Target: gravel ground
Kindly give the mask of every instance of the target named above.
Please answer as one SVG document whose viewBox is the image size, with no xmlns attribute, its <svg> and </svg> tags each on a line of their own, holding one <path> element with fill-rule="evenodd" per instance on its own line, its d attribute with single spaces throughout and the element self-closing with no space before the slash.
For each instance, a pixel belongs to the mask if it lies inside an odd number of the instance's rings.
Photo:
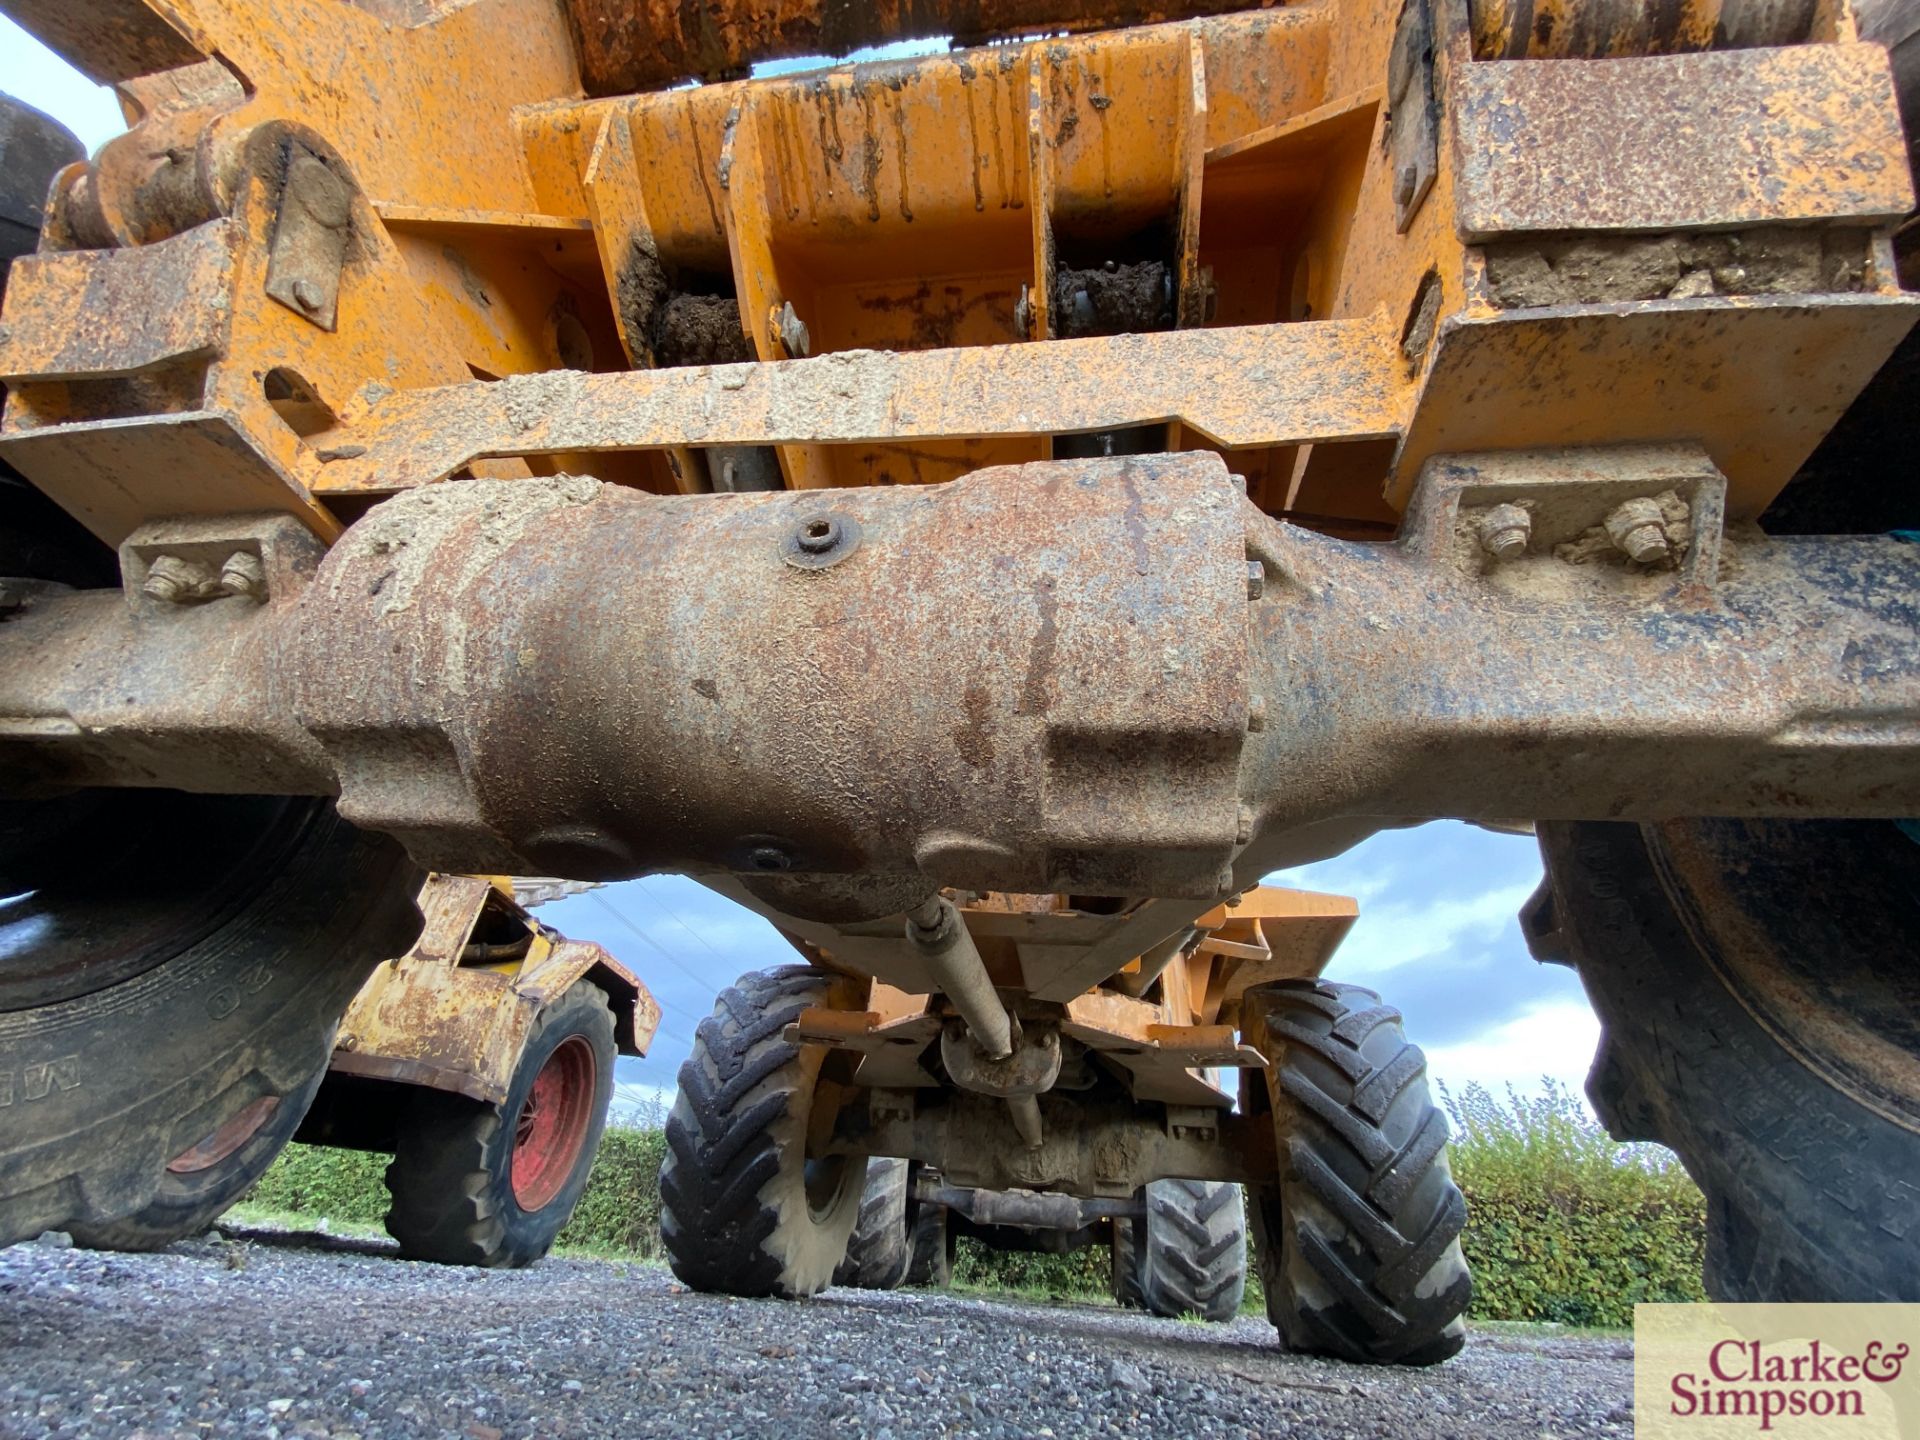
<svg viewBox="0 0 1920 1440">
<path fill-rule="evenodd" d="M 1617 1338 L 1476 1330 L 1463 1356 L 1426 1372 L 1351 1367 L 1278 1353 L 1270 1326 L 1247 1317 L 1225 1327 L 1157 1320 L 1092 1306 L 1049 1307 L 926 1292 L 832 1292 L 812 1302 L 738 1301 L 686 1293 L 663 1267 L 553 1258 L 526 1272 L 488 1272 L 401 1263 L 379 1243 L 258 1230 L 186 1242 L 152 1257 L 93 1254 L 41 1241 L 0 1252 L 0 1435 L 351 1437 L 690 1436 L 1139 1436 L 1461 1437 L 1628 1436 L 1631 1432 L 1631 1346 Z"/>
</svg>

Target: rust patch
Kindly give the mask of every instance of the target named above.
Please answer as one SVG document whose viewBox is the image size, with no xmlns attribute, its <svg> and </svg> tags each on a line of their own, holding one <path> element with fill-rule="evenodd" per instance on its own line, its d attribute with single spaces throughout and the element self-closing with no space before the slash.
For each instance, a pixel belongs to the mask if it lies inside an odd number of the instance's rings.
<svg viewBox="0 0 1920 1440">
<path fill-rule="evenodd" d="M 1051 575 L 1038 580 L 1035 599 L 1039 620 L 1016 713 L 1034 715 L 1045 714 L 1051 701 L 1049 691 L 1058 637 L 1056 580 Z"/>
<path fill-rule="evenodd" d="M 963 703 L 966 720 L 952 732 L 955 745 L 962 759 L 975 768 L 983 768 L 991 763 L 996 752 L 991 739 L 989 720 L 991 698 L 985 686 L 975 680 L 966 686 Z"/>
</svg>

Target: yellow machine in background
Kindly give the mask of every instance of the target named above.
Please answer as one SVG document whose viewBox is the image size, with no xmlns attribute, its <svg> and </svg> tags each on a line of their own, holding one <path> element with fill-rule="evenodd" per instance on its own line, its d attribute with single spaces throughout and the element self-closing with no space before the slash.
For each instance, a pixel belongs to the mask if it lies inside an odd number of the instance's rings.
<svg viewBox="0 0 1920 1440">
<path fill-rule="evenodd" d="M 643 1056 L 659 1023 L 659 1008 L 641 980 L 600 946 L 564 939 L 519 907 L 508 879 L 433 874 L 420 889 L 423 932 L 408 953 L 379 965 L 346 1010 L 326 1073 L 291 1096 L 257 1101 L 169 1163 L 160 1193 L 143 1211 L 110 1225 L 77 1229 L 78 1241 L 101 1248 L 154 1249 L 210 1223 L 259 1179 L 288 1140 L 391 1152 L 389 1229 L 409 1258 L 491 1266 L 527 1265 L 547 1252 L 586 1183 L 608 1113 L 617 1055 Z"/>
</svg>

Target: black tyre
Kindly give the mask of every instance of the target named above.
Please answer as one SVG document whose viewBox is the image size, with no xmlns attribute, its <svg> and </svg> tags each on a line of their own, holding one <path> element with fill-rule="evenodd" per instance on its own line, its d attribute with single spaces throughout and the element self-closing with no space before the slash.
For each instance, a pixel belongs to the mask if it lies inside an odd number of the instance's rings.
<svg viewBox="0 0 1920 1440">
<path fill-rule="evenodd" d="M 615 1020 L 604 991 L 585 982 L 576 984 L 536 1017 L 503 1101 L 493 1106 L 442 1092 L 422 1090 L 412 1097 L 397 1130 L 394 1160 L 385 1173 L 391 1204 L 384 1224 L 409 1259 L 493 1268 L 521 1268 L 544 1257 L 571 1216 L 590 1175 L 611 1103 L 615 1049 Z"/>
<path fill-rule="evenodd" d="M 91 1249 L 138 1252 L 159 1250 L 182 1238 L 202 1233 L 252 1189 L 292 1138 L 327 1072 L 324 1063 L 298 1091 L 284 1096 L 262 1095 L 169 1164 L 152 1201 L 131 1215 L 103 1225 L 74 1225 L 71 1234 L 76 1244 Z"/>
<path fill-rule="evenodd" d="M 1113 1256 L 1115 1302 L 1168 1318 L 1195 1317 L 1220 1323 L 1234 1318 L 1244 1295 L 1247 1267 L 1246 1207 L 1238 1184 L 1174 1179 L 1149 1183 L 1142 1192 L 1147 1212 L 1143 1219 L 1114 1221 Z"/>
<path fill-rule="evenodd" d="M 1144 1310 L 1147 1304 L 1141 1290 L 1139 1258 L 1139 1226 L 1131 1220 L 1118 1219 L 1112 1222 L 1111 1251 L 1111 1291 L 1116 1304 L 1123 1308 Z"/>
<path fill-rule="evenodd" d="M 1523 917 L 1537 956 L 1575 963 L 1605 1030 L 1587 1087 L 1598 1113 L 1618 1138 L 1657 1141 L 1677 1151 L 1709 1201 L 1705 1284 L 1712 1297 L 1729 1301 L 1920 1301 L 1920 848 L 1891 823 L 1683 821 L 1645 827 L 1614 823 L 1544 824 L 1539 835 L 1550 878 Z"/>
<path fill-rule="evenodd" d="M 950 1220 L 950 1213 L 944 1205 L 923 1202 L 912 1207 L 909 1266 L 905 1283 L 910 1287 L 945 1288 L 951 1284 L 957 1237 Z"/>
<path fill-rule="evenodd" d="M 832 1277 L 835 1285 L 878 1290 L 896 1289 L 906 1280 L 912 1258 L 910 1229 L 915 1209 L 909 1202 L 910 1163 L 904 1159 L 876 1157 L 869 1159 L 859 1213 L 845 1255 Z"/>
<path fill-rule="evenodd" d="M 1404 1038 L 1399 1014 L 1361 987 L 1304 980 L 1259 987 L 1247 997 L 1262 1008 L 1274 1059 L 1266 1079 L 1282 1158 L 1278 1185 L 1256 1188 L 1251 1196 L 1256 1244 L 1269 1315 L 1289 1348 L 1358 1362 L 1426 1365 L 1446 1359 L 1461 1349 L 1471 1284 L 1459 1243 L 1467 1209 L 1447 1166 L 1447 1123 L 1429 1099 L 1424 1054 Z"/>
<path fill-rule="evenodd" d="M 295 1112 L 328 1059 L 336 1021 L 374 964 L 408 947 L 420 924 L 413 900 L 419 877 L 393 841 L 355 831 L 326 802 L 128 791 L 83 795 L 35 806 L 28 825 L 11 809 L 0 832 L 0 997 L 0 1237 L 5 1244 L 53 1227 L 100 1234 L 172 1192 L 168 1169 L 254 1107 Z"/>
<path fill-rule="evenodd" d="M 666 1125 L 667 1154 L 661 1170 L 662 1238 L 673 1271 L 693 1289 L 745 1296 L 807 1296 L 830 1285 L 857 1219 L 865 1176 L 864 1162 L 843 1158 L 807 1159 L 807 1132 L 826 1051 L 821 1046 L 796 1047 L 782 1033 L 807 1007 L 832 1003 L 835 976 L 800 965 L 748 975 L 719 995 L 714 1013 L 700 1024 L 691 1055 L 679 1071 L 679 1093 Z"/>
</svg>

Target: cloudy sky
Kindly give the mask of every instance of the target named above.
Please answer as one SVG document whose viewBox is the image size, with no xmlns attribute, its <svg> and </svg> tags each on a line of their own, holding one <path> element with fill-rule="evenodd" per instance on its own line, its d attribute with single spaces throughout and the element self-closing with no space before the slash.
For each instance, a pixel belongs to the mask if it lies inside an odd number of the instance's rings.
<svg viewBox="0 0 1920 1440">
<path fill-rule="evenodd" d="M 1541 875 L 1532 840 L 1444 823 L 1379 836 L 1335 860 L 1270 877 L 1273 882 L 1356 896 L 1361 917 L 1328 972 L 1334 978 L 1368 984 L 1404 1011 L 1410 1035 L 1427 1050 L 1434 1075 L 1456 1089 L 1472 1082 L 1531 1091 L 1548 1075 L 1579 1090 L 1597 1038 L 1596 1023 L 1571 972 L 1531 961 L 1513 917 Z M 647 1058 L 622 1061 L 622 1090 L 629 1099 L 670 1090 L 695 1028 L 720 988 L 744 971 L 793 961 L 794 953 L 763 920 L 685 879 L 661 876 L 604 888 L 545 907 L 541 917 L 572 937 L 599 942 L 641 974 L 662 1004 L 665 1020 Z M 7 19 L 0 17 L 0 89 L 57 117 L 93 149 L 124 128 L 110 93 L 87 82 Z"/>
<path fill-rule="evenodd" d="M 1360 918 L 1327 973 L 1377 989 L 1404 1012 L 1410 1036 L 1427 1050 L 1434 1075 L 1456 1090 L 1470 1082 L 1534 1092 L 1546 1075 L 1580 1089 L 1599 1032 L 1576 979 L 1566 969 L 1536 964 L 1528 955 L 1514 916 L 1541 876 L 1534 841 L 1445 822 L 1380 835 L 1335 860 L 1268 877 L 1275 883 L 1350 895 L 1360 900 Z M 660 876 L 607 887 L 542 907 L 541 918 L 570 936 L 599 942 L 641 974 L 664 1008 L 661 1033 L 647 1058 L 621 1062 L 628 1097 L 669 1089 L 695 1028 L 721 986 L 743 971 L 795 962 L 795 954 L 765 921 L 685 878 Z"/>
</svg>

